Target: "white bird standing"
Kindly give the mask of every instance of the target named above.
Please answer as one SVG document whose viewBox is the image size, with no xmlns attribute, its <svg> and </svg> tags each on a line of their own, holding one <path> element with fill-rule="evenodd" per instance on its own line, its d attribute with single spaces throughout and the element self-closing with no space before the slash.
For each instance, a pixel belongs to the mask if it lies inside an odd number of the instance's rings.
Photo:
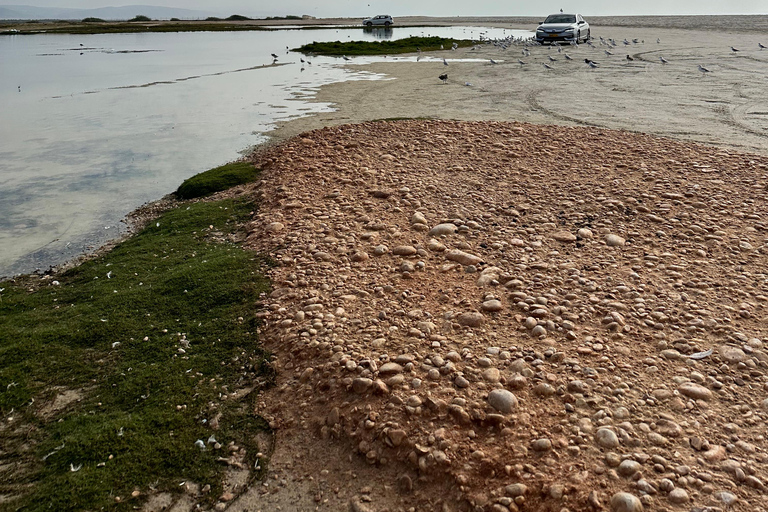
<svg viewBox="0 0 768 512">
<path fill-rule="evenodd" d="M 668 63 L 668 59 L 667 61 L 663 56 L 660 56 L 660 61 L 662 64 L 666 64 Z"/>
<path fill-rule="evenodd" d="M 548 70 L 554 69 L 551 66 L 545 63 L 543 63 L 543 67 Z"/>
<path fill-rule="evenodd" d="M 733 52 L 738 52 L 741 51 L 735 48 L 735 47 L 731 46 L 732 53 Z"/>
<path fill-rule="evenodd" d="M 498 62 L 493 59 L 489 59 L 491 64 L 496 65 L 494 64 L 498 64 L 496 63 Z"/>
<path fill-rule="evenodd" d="M 350 61 L 351 59 L 345 55 L 343 55 L 342 58 L 346 61 Z"/>
<path fill-rule="evenodd" d="M 564 56 L 566 60 L 573 60 L 572 57 L 571 57 L 566 53 L 565 52 Z"/>
<path fill-rule="evenodd" d="M 768 47 L 767 47 L 761 43 L 758 43 L 759 49 L 762 50 L 768 48 Z"/>
<path fill-rule="evenodd" d="M 522 66 L 521 67 L 526 64 L 527 64 L 526 62 L 520 59 L 518 59 L 518 63 Z"/>
<path fill-rule="evenodd" d="M 699 64 L 698 66 L 698 70 L 703 73 L 706 74 L 712 72 L 708 69 Z"/>
<path fill-rule="evenodd" d="M 446 67 L 447 66 L 449 65 L 445 58 L 443 58 L 443 63 Z"/>
</svg>

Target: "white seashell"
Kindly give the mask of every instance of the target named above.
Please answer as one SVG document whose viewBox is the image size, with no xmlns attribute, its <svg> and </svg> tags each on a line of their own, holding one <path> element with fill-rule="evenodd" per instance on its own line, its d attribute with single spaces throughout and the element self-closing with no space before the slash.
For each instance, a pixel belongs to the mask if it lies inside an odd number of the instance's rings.
<svg viewBox="0 0 768 512">
<path fill-rule="evenodd" d="M 205 444 L 202 440 L 198 439 L 193 445 L 202 450 L 205 450 Z"/>
</svg>

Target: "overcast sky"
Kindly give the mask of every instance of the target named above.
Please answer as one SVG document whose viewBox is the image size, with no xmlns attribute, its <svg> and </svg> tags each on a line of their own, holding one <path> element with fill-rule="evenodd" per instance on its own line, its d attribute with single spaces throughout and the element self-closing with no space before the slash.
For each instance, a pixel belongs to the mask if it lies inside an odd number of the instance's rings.
<svg viewBox="0 0 768 512">
<path fill-rule="evenodd" d="M 51 7 L 89 8 L 140 4 L 193 9 L 233 14 L 256 15 L 310 15 L 318 17 L 352 17 L 388 14 L 395 16 L 414 15 L 441 16 L 478 16 L 487 15 L 510 16 L 542 16 L 562 9 L 567 12 L 578 12 L 586 15 L 693 14 L 768 14 L 768 0 L 587 0 L 577 1 L 563 0 L 538 2 L 530 1 L 469 0 L 282 0 L 278 2 L 271 0 L 142 0 L 135 1 L 95 0 L 0 0 L 0 5 L 25 5 Z"/>
</svg>

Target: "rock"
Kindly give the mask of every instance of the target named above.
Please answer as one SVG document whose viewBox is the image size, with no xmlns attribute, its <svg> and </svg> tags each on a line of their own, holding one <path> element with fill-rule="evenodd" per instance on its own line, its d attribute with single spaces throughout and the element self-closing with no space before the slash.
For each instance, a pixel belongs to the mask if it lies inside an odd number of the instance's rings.
<svg viewBox="0 0 768 512">
<path fill-rule="evenodd" d="M 268 224 L 267 223 L 266 230 L 273 233 L 274 233 L 282 231 L 285 229 L 285 225 L 283 223 L 279 222 L 272 222 Z"/>
<path fill-rule="evenodd" d="M 387 362 L 380 366 L 378 372 L 379 370 L 379 375 L 386 376 L 402 373 L 404 368 L 399 364 L 394 362 Z"/>
<path fill-rule="evenodd" d="M 678 487 L 669 492 L 668 499 L 672 502 L 676 504 L 683 504 L 689 502 L 689 497 L 687 492 L 683 489 Z"/>
<path fill-rule="evenodd" d="M 539 452 L 544 452 L 552 450 L 552 441 L 546 438 L 542 438 L 544 439 L 539 439 L 532 442 L 531 446 L 534 451 Z"/>
<path fill-rule="evenodd" d="M 724 491 L 719 491 L 714 494 L 715 498 L 722 502 L 726 507 L 730 507 L 735 504 L 738 500 L 737 496 L 730 492 Z"/>
<path fill-rule="evenodd" d="M 370 387 L 371 387 L 373 383 L 372 379 L 359 377 L 361 378 L 355 378 L 352 383 L 352 390 L 356 393 L 363 393 L 367 392 Z"/>
<path fill-rule="evenodd" d="M 611 512 L 642 512 L 644 508 L 639 498 L 631 494 L 624 492 L 618 492 L 612 496 L 610 502 Z"/>
<path fill-rule="evenodd" d="M 583 239 L 590 238 L 594 235 L 593 234 L 591 230 L 587 228 L 580 228 L 577 232 L 578 237 L 580 237 Z"/>
<path fill-rule="evenodd" d="M 517 399 L 514 394 L 509 391 L 502 389 L 493 389 L 488 396 L 488 403 L 495 409 L 505 414 L 512 412 L 517 406 Z"/>
<path fill-rule="evenodd" d="M 551 238 L 559 242 L 568 243 L 577 241 L 577 236 L 567 231 L 557 231 L 551 235 Z"/>
<path fill-rule="evenodd" d="M 621 476 L 626 477 L 630 477 L 640 470 L 641 465 L 636 461 L 630 459 L 622 460 L 617 469 L 617 473 Z"/>
<path fill-rule="evenodd" d="M 460 325 L 471 327 L 479 327 L 483 325 L 484 321 L 484 317 L 482 313 L 476 312 L 468 312 L 459 314 L 456 320 Z"/>
<path fill-rule="evenodd" d="M 615 448 L 619 446 L 619 441 L 618 437 L 614 431 L 607 428 L 599 428 L 595 434 L 595 440 L 598 445 L 604 448 Z"/>
<path fill-rule="evenodd" d="M 381 256 L 388 253 L 388 247 L 384 245 L 379 245 L 375 247 L 374 246 L 374 251 L 373 251 L 375 256 Z"/>
<path fill-rule="evenodd" d="M 509 497 L 514 498 L 525 495 L 527 491 L 527 487 L 525 484 L 518 483 L 514 484 L 510 484 L 505 487 L 505 495 Z"/>
<path fill-rule="evenodd" d="M 617 235 L 613 234 L 607 234 L 604 239 L 607 245 L 611 247 L 621 246 L 625 246 L 625 239 Z"/>
<path fill-rule="evenodd" d="M 439 224 L 434 227 L 430 230 L 428 234 L 433 236 L 448 235 L 453 234 L 458 232 L 458 227 L 451 223 L 442 223 L 444 224 Z"/>
<path fill-rule="evenodd" d="M 392 249 L 392 253 L 396 255 L 403 256 L 411 256 L 417 254 L 417 249 L 412 246 L 408 246 L 402 245 L 404 246 L 397 246 Z"/>
<path fill-rule="evenodd" d="M 502 310 L 503 308 L 501 301 L 494 299 L 482 302 L 481 308 L 483 311 L 490 312 L 497 312 Z"/>
<path fill-rule="evenodd" d="M 387 436 L 392 443 L 394 447 L 398 447 L 404 442 L 407 437 L 407 433 L 401 429 L 392 429 L 387 432 Z"/>
<path fill-rule="evenodd" d="M 422 212 L 416 211 L 411 218 L 411 224 L 427 224 L 427 222 L 426 218 Z"/>
<path fill-rule="evenodd" d="M 698 400 L 708 400 L 712 398 L 712 392 L 707 388 L 697 384 L 693 383 L 687 383 L 678 387 L 678 391 L 685 396 L 691 398 Z"/>
<path fill-rule="evenodd" d="M 473 265 L 477 265 L 482 263 L 482 259 L 475 255 L 456 249 L 445 252 L 445 254 L 447 259 L 461 264 L 465 266 Z"/>
<path fill-rule="evenodd" d="M 482 375 L 483 379 L 487 382 L 491 383 L 495 383 L 499 382 L 500 378 L 500 371 L 494 367 L 490 367 L 483 370 Z"/>
<path fill-rule="evenodd" d="M 725 362 L 734 364 L 745 361 L 747 357 L 745 353 L 742 349 L 736 347 L 728 346 L 719 346 L 719 352 L 720 356 Z"/>
</svg>

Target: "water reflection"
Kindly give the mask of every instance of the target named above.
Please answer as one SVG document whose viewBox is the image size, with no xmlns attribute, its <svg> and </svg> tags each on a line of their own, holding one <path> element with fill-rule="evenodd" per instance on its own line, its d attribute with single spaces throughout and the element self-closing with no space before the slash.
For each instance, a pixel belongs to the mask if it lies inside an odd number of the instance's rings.
<svg viewBox="0 0 768 512">
<path fill-rule="evenodd" d="M 393 38 L 393 27 L 385 27 L 364 27 L 363 31 L 366 35 L 371 36 L 375 39 L 380 40 L 388 40 Z"/>
<path fill-rule="evenodd" d="M 0 262 L 0 276 L 46 268 L 98 247 L 121 232 L 121 218 L 138 206 L 173 191 L 185 178 L 237 158 L 240 153 L 263 141 L 276 122 L 330 110 L 330 105 L 311 101 L 320 86 L 338 81 L 378 79 L 382 76 L 345 68 L 341 59 L 316 56 L 304 67 L 301 54 L 289 50 L 314 41 L 355 40 L 378 37 L 395 40 L 412 35 L 435 35 L 466 40 L 487 30 L 479 27 L 420 27 L 366 30 L 356 27 L 318 30 L 288 30 L 237 32 L 64 35 L 48 34 L 0 37 Z M 354 58 L 354 63 L 378 62 L 385 57 Z M 512 32 L 499 29 L 489 37 L 504 37 Z M 279 56 L 276 64 L 272 64 L 271 52 Z"/>
</svg>

